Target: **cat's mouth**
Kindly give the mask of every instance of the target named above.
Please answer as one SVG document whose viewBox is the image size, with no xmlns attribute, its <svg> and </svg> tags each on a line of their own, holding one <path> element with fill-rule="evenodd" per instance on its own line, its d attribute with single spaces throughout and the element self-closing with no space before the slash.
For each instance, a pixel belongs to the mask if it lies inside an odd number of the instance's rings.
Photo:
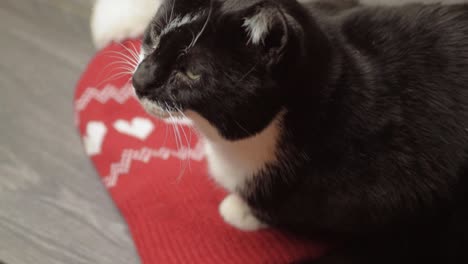
<svg viewBox="0 0 468 264">
<path fill-rule="evenodd" d="M 163 102 L 156 102 L 146 98 L 140 98 L 140 102 L 144 109 L 150 114 L 157 117 L 162 119 L 175 118 L 183 117 L 183 112 L 179 109 L 173 106 L 170 106 L 170 104 Z"/>
</svg>

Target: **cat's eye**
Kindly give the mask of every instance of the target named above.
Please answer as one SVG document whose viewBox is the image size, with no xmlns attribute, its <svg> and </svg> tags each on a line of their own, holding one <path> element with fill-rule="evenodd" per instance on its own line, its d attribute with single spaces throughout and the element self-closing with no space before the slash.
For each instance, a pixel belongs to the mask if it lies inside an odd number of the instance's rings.
<svg viewBox="0 0 468 264">
<path fill-rule="evenodd" d="M 200 79 L 201 77 L 201 75 L 200 74 L 196 74 L 196 73 L 190 70 L 186 70 L 185 73 L 188 78 L 194 81 L 196 81 Z"/>
</svg>

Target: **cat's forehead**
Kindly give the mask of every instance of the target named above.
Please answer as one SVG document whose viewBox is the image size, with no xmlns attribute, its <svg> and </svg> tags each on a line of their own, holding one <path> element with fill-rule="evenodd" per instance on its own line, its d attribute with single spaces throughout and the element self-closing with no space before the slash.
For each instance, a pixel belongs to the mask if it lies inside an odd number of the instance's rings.
<svg viewBox="0 0 468 264">
<path fill-rule="evenodd" d="M 224 14 L 228 14 L 238 12 L 249 8 L 254 5 L 264 1 L 265 0 L 168 0 L 164 2 L 163 6 L 160 10 L 159 15 L 157 18 L 167 26 L 172 28 L 176 25 L 180 24 L 181 25 L 187 24 L 201 18 L 209 13 L 213 16 L 221 16 Z"/>
<path fill-rule="evenodd" d="M 218 7 L 222 11 L 227 11 L 225 12 L 234 11 L 239 11 L 245 9 L 261 2 L 263 2 L 266 0 L 167 0 L 162 4 L 167 9 L 173 10 L 179 12 L 192 12 L 196 10 L 205 9 L 213 7 Z"/>
<path fill-rule="evenodd" d="M 164 16 L 164 18 L 178 16 L 184 16 L 195 13 L 199 13 L 211 8 L 215 6 L 217 2 L 216 0 L 166 0 L 163 5 L 162 12 L 159 17 Z"/>
<path fill-rule="evenodd" d="M 162 36 L 174 30 L 187 25 L 192 24 L 199 20 L 206 19 L 206 15 L 213 9 L 213 2 L 209 0 L 193 0 L 189 1 L 185 0 L 167 0 L 159 10 L 158 13 L 153 20 L 153 25 L 158 31 L 158 37 Z"/>
<path fill-rule="evenodd" d="M 185 25 L 190 24 L 196 21 L 202 17 L 203 13 L 203 11 L 199 11 L 199 12 L 190 13 L 182 15 L 178 15 L 171 20 L 167 22 L 165 26 L 164 26 L 159 34 L 161 36 L 163 36 L 172 31 Z"/>
<path fill-rule="evenodd" d="M 252 6 L 264 1 L 265 0 L 223 0 L 225 1 L 221 1 L 221 6 L 220 8 L 223 13 L 227 13 L 239 11 L 246 9 Z"/>
<path fill-rule="evenodd" d="M 234 35 L 242 30 L 247 32 L 251 43 L 258 44 L 262 42 L 269 29 L 271 20 L 274 16 L 267 12 L 259 12 L 254 15 L 250 12 L 245 11 L 265 0 L 167 0 L 156 16 L 153 21 L 154 29 L 148 30 L 148 43 L 156 41 L 158 43 L 165 36 L 172 32 L 176 31 L 183 32 L 182 34 L 192 34 L 195 41 L 199 38 L 196 32 L 204 32 L 208 22 L 215 33 L 222 35 L 224 31 L 230 30 Z"/>
</svg>

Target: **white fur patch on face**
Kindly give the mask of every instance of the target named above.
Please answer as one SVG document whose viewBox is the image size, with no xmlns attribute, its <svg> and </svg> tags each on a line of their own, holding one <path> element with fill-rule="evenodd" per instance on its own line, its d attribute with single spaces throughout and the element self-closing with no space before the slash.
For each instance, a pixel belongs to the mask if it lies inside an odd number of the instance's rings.
<svg viewBox="0 0 468 264">
<path fill-rule="evenodd" d="M 142 49 L 139 55 L 137 67 L 139 66 L 144 59 L 145 57 L 145 55 Z"/>
<path fill-rule="evenodd" d="M 152 101 L 146 98 L 142 99 L 141 98 L 140 102 L 144 109 L 150 114 L 160 118 L 169 118 L 170 116 L 168 112 L 164 110 L 160 105 L 155 102 Z"/>
<path fill-rule="evenodd" d="M 177 17 L 167 24 L 166 26 L 161 32 L 159 36 L 160 37 L 180 27 L 193 22 L 199 18 L 201 16 L 198 14 L 188 14 L 183 17 Z"/>
<path fill-rule="evenodd" d="M 134 69 L 132 73 L 132 74 L 136 74 L 135 73 L 137 70 L 139 66 L 143 61 L 145 58 L 145 54 L 142 48 L 141 50 L 138 57 L 138 61 L 134 68 Z"/>
<path fill-rule="evenodd" d="M 188 14 L 183 17 L 177 17 L 167 24 L 166 26 L 157 37 L 154 41 L 154 43 L 152 49 L 155 50 L 158 48 L 161 37 L 162 36 L 184 25 L 191 23 L 196 20 L 200 17 L 200 14 Z M 147 54 L 145 54 L 142 48 L 139 55 L 139 59 L 137 65 L 136 64 L 133 74 L 137 69 L 138 67 L 145 58 Z"/>
<path fill-rule="evenodd" d="M 261 11 L 255 15 L 249 18 L 246 18 L 243 25 L 246 29 L 250 37 L 249 42 L 256 45 L 262 44 L 270 31 L 274 16 L 273 11 L 266 9 Z"/>
<path fill-rule="evenodd" d="M 180 124 L 188 125 L 191 124 L 191 120 L 187 120 L 187 117 L 181 112 L 173 111 L 175 112 L 169 111 L 167 110 L 162 107 L 159 102 L 155 102 L 146 98 L 142 98 L 144 99 L 140 99 L 140 103 L 142 106 L 149 114 L 161 119 L 164 119 L 165 122 L 175 124 L 175 123 Z"/>
<path fill-rule="evenodd" d="M 205 151 L 207 156 L 209 169 L 211 175 L 218 183 L 229 191 L 234 192 L 243 187 L 247 180 L 252 178 L 269 164 L 274 164 L 277 160 L 277 147 L 279 139 L 281 135 L 281 124 L 284 113 L 280 113 L 268 127 L 258 134 L 246 139 L 235 141 L 228 141 L 221 137 L 215 128 L 205 119 L 195 112 L 187 111 L 186 116 L 193 120 L 194 125 L 201 133 L 205 138 Z"/>
</svg>

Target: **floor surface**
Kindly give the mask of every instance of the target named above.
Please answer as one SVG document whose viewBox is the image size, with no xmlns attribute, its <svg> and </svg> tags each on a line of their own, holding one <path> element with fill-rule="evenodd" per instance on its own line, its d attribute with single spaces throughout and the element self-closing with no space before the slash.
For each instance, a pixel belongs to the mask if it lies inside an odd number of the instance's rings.
<svg viewBox="0 0 468 264">
<path fill-rule="evenodd" d="M 9 264 L 132 264 L 139 261 L 126 227 L 103 187 L 84 152 L 73 122 L 72 101 L 75 83 L 94 51 L 91 43 L 88 25 L 91 1 L 69 0 L 0 0 L 0 259 Z"/>
</svg>

